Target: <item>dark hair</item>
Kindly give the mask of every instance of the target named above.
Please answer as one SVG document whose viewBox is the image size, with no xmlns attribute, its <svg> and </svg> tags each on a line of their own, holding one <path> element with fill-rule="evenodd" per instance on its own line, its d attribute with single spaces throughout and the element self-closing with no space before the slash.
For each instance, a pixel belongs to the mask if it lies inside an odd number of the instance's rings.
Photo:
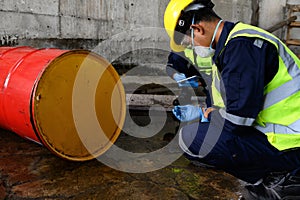
<svg viewBox="0 0 300 200">
<path fill-rule="evenodd" d="M 217 20 L 215 19 L 220 19 L 222 18 L 218 16 L 213 9 L 207 8 L 203 8 L 195 12 L 194 13 L 194 17 L 195 23 L 199 23 L 200 21 L 204 21 L 211 22 Z"/>
</svg>

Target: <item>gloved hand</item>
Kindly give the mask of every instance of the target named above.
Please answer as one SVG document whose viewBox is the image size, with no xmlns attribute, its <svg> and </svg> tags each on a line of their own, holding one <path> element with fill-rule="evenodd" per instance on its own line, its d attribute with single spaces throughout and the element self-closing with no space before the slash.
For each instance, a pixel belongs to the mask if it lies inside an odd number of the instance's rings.
<svg viewBox="0 0 300 200">
<path fill-rule="evenodd" d="M 190 87 L 197 88 L 199 85 L 198 80 L 197 82 L 196 78 L 191 79 L 186 81 L 181 81 L 187 78 L 186 77 L 185 74 L 181 73 L 175 73 L 173 76 L 174 80 L 177 82 L 179 87 Z"/>
<path fill-rule="evenodd" d="M 181 73 L 174 73 L 173 78 L 176 82 L 178 82 L 184 79 L 186 79 L 186 78 L 185 74 Z"/>
<path fill-rule="evenodd" d="M 184 122 L 192 121 L 193 120 L 197 119 L 201 119 L 201 122 L 208 122 L 210 121 L 206 118 L 205 118 L 201 107 L 197 106 L 190 105 L 187 105 L 183 106 L 175 106 L 172 111 L 176 118 L 181 121 Z"/>
<path fill-rule="evenodd" d="M 194 88 L 200 87 L 199 86 L 199 85 L 198 81 L 197 81 L 193 79 L 187 81 L 185 81 L 181 83 L 179 83 L 179 86 L 181 84 L 181 87 L 190 87 L 190 86 Z"/>
</svg>

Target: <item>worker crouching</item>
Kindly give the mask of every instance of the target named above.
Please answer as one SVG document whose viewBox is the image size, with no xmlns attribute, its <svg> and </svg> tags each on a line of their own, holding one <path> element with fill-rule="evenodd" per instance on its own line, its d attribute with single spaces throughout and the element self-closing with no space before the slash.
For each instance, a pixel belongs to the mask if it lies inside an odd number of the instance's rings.
<svg viewBox="0 0 300 200">
<path fill-rule="evenodd" d="M 179 142 L 180 146 L 188 158 L 223 170 L 248 183 L 246 187 L 251 195 L 258 199 L 300 199 L 300 193 L 300 66 L 300 60 L 286 45 L 275 36 L 260 28 L 239 22 L 235 23 L 222 20 L 213 10 L 214 4 L 209 0 L 171 0 L 165 12 L 164 21 L 165 28 L 170 38 L 170 46 L 173 51 L 182 51 L 190 46 L 199 57 L 212 57 L 213 64 L 212 69 L 212 81 L 211 86 L 212 106 L 207 108 L 191 105 L 180 105 L 174 107 L 173 112 L 178 119 L 184 122 L 198 121 L 184 126 L 179 132 Z"/>
</svg>

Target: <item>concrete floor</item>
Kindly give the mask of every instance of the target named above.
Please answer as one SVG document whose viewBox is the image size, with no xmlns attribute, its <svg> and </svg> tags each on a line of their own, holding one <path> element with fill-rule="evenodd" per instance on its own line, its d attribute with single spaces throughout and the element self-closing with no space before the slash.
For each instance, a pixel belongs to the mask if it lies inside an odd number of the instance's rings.
<svg viewBox="0 0 300 200">
<path fill-rule="evenodd" d="M 240 183 L 233 177 L 223 172 L 193 165 L 182 156 L 171 164 L 161 169 L 152 172 L 144 173 L 128 173 L 113 169 L 96 160 L 80 163 L 67 161 L 57 157 L 44 147 L 29 141 L 23 139 L 13 133 L 0 129 L 0 200 L 7 199 L 23 199 L 27 200 L 38 199 L 96 199 L 107 200 L 123 199 L 139 200 L 158 199 L 167 200 L 172 199 L 185 200 L 210 200 L 214 199 L 235 200 L 239 199 L 241 194 Z M 161 131 L 151 138 L 141 139 L 137 140 L 127 134 L 122 133 L 116 143 L 121 148 L 139 152 L 149 152 L 162 147 L 168 144 L 168 139 L 164 138 L 165 134 L 175 132 L 176 123 L 168 116 L 167 122 Z M 148 120 L 146 116 L 135 113 L 133 117 L 136 123 L 144 123 Z M 136 167 L 136 163 L 132 162 L 132 168 Z"/>
</svg>

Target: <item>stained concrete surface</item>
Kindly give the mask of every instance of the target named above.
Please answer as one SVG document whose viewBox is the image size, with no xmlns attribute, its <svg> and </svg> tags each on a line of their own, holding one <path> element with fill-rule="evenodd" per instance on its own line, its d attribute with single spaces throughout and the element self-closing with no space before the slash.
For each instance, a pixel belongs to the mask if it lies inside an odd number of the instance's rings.
<svg viewBox="0 0 300 200">
<path fill-rule="evenodd" d="M 0 130 L 0 200 L 7 199 L 23 199 L 27 200 L 38 199 L 100 199 L 107 200 L 123 199 L 139 200 L 158 199 L 167 200 L 172 199 L 185 200 L 197 200 L 214 199 L 235 200 L 240 198 L 240 183 L 233 177 L 223 172 L 193 165 L 187 160 L 183 156 L 170 165 L 162 169 L 156 171 L 145 173 L 127 173 L 116 170 L 109 167 L 96 160 L 80 163 L 67 161 L 57 157 L 44 147 L 29 141 L 23 139 L 15 134 L 5 130 Z M 134 138 L 123 132 L 115 144 L 120 147 L 128 150 L 149 152 L 168 144 L 168 141 L 164 137 L 165 133 L 174 133 L 176 125 L 174 121 L 168 118 L 166 124 L 161 131 L 153 137 L 140 140 Z M 148 118 L 143 115 L 137 115 L 132 117 L 136 123 L 147 123 Z"/>
</svg>

